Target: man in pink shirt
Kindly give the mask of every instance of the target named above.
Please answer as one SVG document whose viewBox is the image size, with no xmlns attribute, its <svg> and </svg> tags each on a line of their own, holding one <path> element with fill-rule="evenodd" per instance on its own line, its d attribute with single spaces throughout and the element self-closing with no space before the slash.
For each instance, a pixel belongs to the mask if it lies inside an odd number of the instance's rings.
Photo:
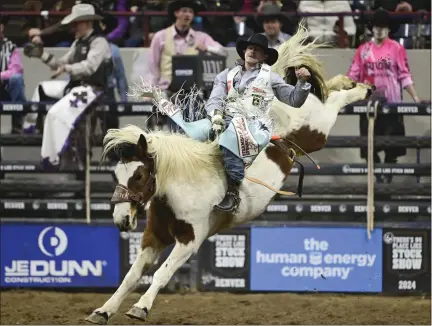
<svg viewBox="0 0 432 326">
<path fill-rule="evenodd" d="M 380 7 L 375 13 L 372 20 L 372 25 L 373 39 L 359 47 L 356 52 L 348 74 L 350 78 L 358 82 L 374 84 L 377 91 L 389 102 L 402 102 L 402 89 L 406 89 L 414 102 L 420 102 L 415 90 L 411 73 L 409 67 L 405 48 L 397 42 L 388 37 L 390 31 L 391 21 L 390 13 Z M 403 116 L 393 115 L 379 115 L 375 123 L 375 135 L 384 135 L 405 136 L 405 129 L 403 121 Z M 406 149 L 402 148 L 390 148 L 385 150 L 385 163 L 396 163 L 398 157 L 406 155 Z M 368 125 L 366 116 L 361 115 L 360 120 L 360 135 L 367 136 Z M 380 159 L 377 153 L 382 150 L 377 148 L 374 154 L 374 161 L 380 164 Z M 366 149 L 361 149 L 361 158 L 367 159 Z M 384 180 L 381 176 L 377 181 L 385 181 L 390 182 L 391 179 Z"/>
<path fill-rule="evenodd" d="M 222 45 L 215 41 L 207 34 L 203 32 L 192 30 L 191 24 L 198 9 L 198 4 L 191 0 L 179 0 L 171 3 L 168 8 L 169 18 L 175 22 L 171 26 L 156 33 L 153 38 L 150 47 L 148 62 L 148 74 L 145 79 L 164 90 L 168 90 L 171 82 L 172 55 L 197 55 L 201 52 L 214 54 L 223 56 L 227 56 L 227 52 Z"/>
<path fill-rule="evenodd" d="M 23 67 L 20 54 L 17 46 L 11 41 L 4 37 L 4 28 L 8 18 L 4 16 L 0 16 L 0 101 L 22 102 L 26 101 L 23 74 Z M 12 133 L 19 133 L 22 128 L 22 116 L 12 116 Z"/>
</svg>

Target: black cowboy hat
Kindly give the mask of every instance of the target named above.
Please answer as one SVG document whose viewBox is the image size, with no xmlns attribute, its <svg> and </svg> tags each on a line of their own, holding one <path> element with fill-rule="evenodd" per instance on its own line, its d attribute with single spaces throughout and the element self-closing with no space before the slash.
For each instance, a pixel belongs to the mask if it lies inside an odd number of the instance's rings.
<svg viewBox="0 0 432 326">
<path fill-rule="evenodd" d="M 268 47 L 268 41 L 267 37 L 261 34 L 255 34 L 246 39 L 242 38 L 237 41 L 236 46 L 236 50 L 240 57 L 244 60 L 245 56 L 244 52 L 248 45 L 253 45 L 261 47 L 265 51 L 263 52 L 267 55 L 267 59 L 263 62 L 271 66 L 278 60 L 278 54 L 277 50 Z"/>
<path fill-rule="evenodd" d="M 177 1 L 172 1 L 168 6 L 167 10 L 169 16 L 171 20 L 175 20 L 175 17 L 174 12 L 179 9 L 182 8 L 191 8 L 195 14 L 198 12 L 203 10 L 203 5 L 200 3 L 196 1 L 190 0 L 175 0 Z"/>
<path fill-rule="evenodd" d="M 390 27 L 391 23 L 391 17 L 388 11 L 382 8 L 378 8 L 374 13 L 371 20 L 371 24 L 372 26 L 381 27 Z"/>
<path fill-rule="evenodd" d="M 385 27 L 390 29 L 390 33 L 395 33 L 398 29 L 398 25 L 395 25 L 389 12 L 381 7 L 375 11 L 370 20 L 369 26 L 368 26 L 371 31 L 374 26 L 379 27 Z"/>
<path fill-rule="evenodd" d="M 269 3 L 264 5 L 262 11 L 262 15 L 257 16 L 256 20 L 258 24 L 262 25 L 263 24 L 265 20 L 274 19 L 279 20 L 282 25 L 288 25 L 291 21 L 288 16 L 283 13 L 280 8 L 280 7 L 272 3 Z"/>
</svg>

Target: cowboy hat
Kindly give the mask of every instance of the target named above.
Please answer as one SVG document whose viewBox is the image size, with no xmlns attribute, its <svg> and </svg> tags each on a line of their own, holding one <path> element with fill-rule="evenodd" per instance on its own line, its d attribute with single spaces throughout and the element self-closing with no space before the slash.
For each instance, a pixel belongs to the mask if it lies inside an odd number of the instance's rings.
<svg viewBox="0 0 432 326">
<path fill-rule="evenodd" d="M 168 11 L 169 16 L 171 20 L 175 20 L 175 17 L 174 12 L 182 8 L 191 8 L 195 14 L 202 9 L 202 4 L 201 6 L 198 2 L 191 0 L 176 0 L 178 1 L 173 1 L 169 4 L 167 9 Z"/>
<path fill-rule="evenodd" d="M 72 8 L 71 14 L 67 16 L 61 21 L 61 25 L 66 25 L 71 23 L 74 22 L 86 21 L 101 20 L 104 18 L 103 17 L 95 13 L 95 9 L 93 5 L 84 3 L 75 4 Z"/>
<path fill-rule="evenodd" d="M 369 28 L 371 31 L 373 27 L 385 27 L 389 29 L 391 34 L 398 30 L 398 26 L 392 23 L 392 19 L 390 13 L 386 10 L 381 7 L 375 11 L 371 19 L 370 20 Z"/>
<path fill-rule="evenodd" d="M 254 34 L 247 39 L 241 38 L 236 42 L 236 49 L 239 56 L 244 60 L 245 56 L 244 52 L 249 45 L 253 45 L 261 47 L 264 51 L 267 56 L 264 62 L 270 66 L 274 64 L 278 59 L 278 54 L 277 50 L 268 47 L 268 41 L 267 37 L 261 34 Z"/>
<path fill-rule="evenodd" d="M 263 24 L 265 20 L 267 20 L 271 19 L 271 20 L 275 19 L 279 20 L 282 25 L 287 25 L 291 22 L 288 16 L 284 14 L 278 6 L 272 3 L 269 3 L 264 5 L 262 11 L 262 15 L 257 16 L 256 20 L 258 24 L 262 25 Z"/>
</svg>

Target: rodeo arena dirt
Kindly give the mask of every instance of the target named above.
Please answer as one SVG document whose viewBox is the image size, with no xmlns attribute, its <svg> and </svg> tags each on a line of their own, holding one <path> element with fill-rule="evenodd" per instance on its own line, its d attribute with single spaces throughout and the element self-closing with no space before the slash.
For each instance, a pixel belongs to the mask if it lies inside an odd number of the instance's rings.
<svg viewBox="0 0 432 326">
<path fill-rule="evenodd" d="M 357 325 L 361 324 L 429 325 L 431 317 L 429 298 L 415 297 L 394 297 L 359 295 L 297 294 L 286 293 L 280 294 L 240 294 L 218 293 L 188 293 L 186 294 L 163 294 L 158 296 L 146 324 L 195 325 L 211 324 L 296 325 L 346 324 Z M 1 323 L 13 325 L 38 324 L 76 325 L 84 323 L 84 318 L 103 302 L 109 298 L 109 294 L 91 293 L 68 293 L 36 291 L 15 290 L 2 293 L 1 308 Z M 144 324 L 140 321 L 129 318 L 122 313 L 118 313 L 110 320 L 109 324 Z M 134 293 L 121 305 L 120 312 L 126 312 L 139 298 L 139 293 Z"/>
<path fill-rule="evenodd" d="M 304 104 L 299 108 L 260 96 L 271 89 L 264 79 L 269 77 L 270 65 L 262 64 L 262 89 L 244 98 L 234 94 L 219 105 L 236 113 L 226 131 L 214 139 L 209 137 L 212 121 L 196 112 L 202 109 L 216 76 L 239 57 L 235 48 L 228 48 L 228 57 L 194 55 L 192 61 L 182 61 L 181 68 L 194 73 L 193 81 L 201 91 L 190 90 L 177 99 L 166 99 L 158 88 L 140 80 L 131 91 L 130 103 L 106 102 L 91 86 L 78 86 L 65 95 L 48 95 L 65 81 L 49 81 L 49 71 L 42 63 L 23 57 L 28 102 L 1 101 L 0 168 L 1 265 L 0 320 L 1 325 L 48 324 L 74 325 L 79 324 L 358 324 L 431 325 L 431 130 L 430 75 L 430 50 L 406 50 L 421 102 L 391 103 L 378 94 L 374 85 L 359 83 L 345 75 L 356 49 L 324 49 L 312 43 L 306 45 L 307 29 L 301 24 L 297 33 L 277 49 L 279 59 L 270 68 L 292 84 L 296 84 L 295 70 L 300 66 L 308 69 L 313 87 Z M 233 214 L 213 208 L 226 196 L 227 180 L 221 157 L 220 143 L 246 163 L 246 174 L 236 198 L 230 184 L 230 192 L 238 206 Z M 41 118 L 51 119 L 60 105 L 73 116 L 65 129 L 51 122 L 44 125 L 50 130 L 28 134 L 11 131 L 11 118 L 39 114 L 36 129 L 41 128 Z M 127 76 L 134 76 L 134 57 L 145 61 L 148 49 L 121 48 Z M 404 133 L 391 136 L 380 131 L 380 118 L 396 120 L 405 117 Z M 60 153 L 59 168 L 53 170 L 40 163 L 41 149 Z M 107 113 L 119 117 L 119 127 L 103 131 L 102 122 Z M 386 156 L 396 148 L 401 160 L 376 160 L 375 150 L 386 151 Z M 164 132 L 173 125 L 181 127 L 182 134 Z M 177 84 L 184 85 L 191 76 L 177 75 Z M 68 49 L 51 48 L 57 58 Z M 54 150 L 45 146 L 52 141 Z M 60 146 L 54 142 L 64 137 Z"/>
</svg>

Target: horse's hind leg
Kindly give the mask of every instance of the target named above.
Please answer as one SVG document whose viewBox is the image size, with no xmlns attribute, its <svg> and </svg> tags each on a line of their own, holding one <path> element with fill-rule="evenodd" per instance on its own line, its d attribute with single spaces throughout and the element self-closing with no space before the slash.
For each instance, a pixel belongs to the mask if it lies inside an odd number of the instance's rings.
<svg viewBox="0 0 432 326">
<path fill-rule="evenodd" d="M 124 300 L 135 288 L 140 278 L 146 270 L 150 268 L 160 253 L 166 246 L 166 245 L 157 238 L 154 233 L 149 222 L 148 222 L 147 227 L 143 235 L 142 242 L 142 249 L 126 276 L 118 289 L 102 307 L 97 309 L 89 316 L 85 320 L 91 323 L 103 325 L 106 324 L 109 318 L 116 313 L 121 304 Z"/>
<path fill-rule="evenodd" d="M 155 272 L 151 286 L 135 305 L 126 313 L 128 317 L 141 320 L 145 320 L 160 289 L 164 288 L 177 270 L 189 259 L 192 254 L 197 252 L 208 233 L 207 229 L 201 225 L 192 225 L 181 220 L 177 220 L 177 224 L 174 228 L 174 230 L 180 231 L 176 237 L 176 243 L 172 251 L 166 260 L 162 264 L 159 269 Z"/>
</svg>

